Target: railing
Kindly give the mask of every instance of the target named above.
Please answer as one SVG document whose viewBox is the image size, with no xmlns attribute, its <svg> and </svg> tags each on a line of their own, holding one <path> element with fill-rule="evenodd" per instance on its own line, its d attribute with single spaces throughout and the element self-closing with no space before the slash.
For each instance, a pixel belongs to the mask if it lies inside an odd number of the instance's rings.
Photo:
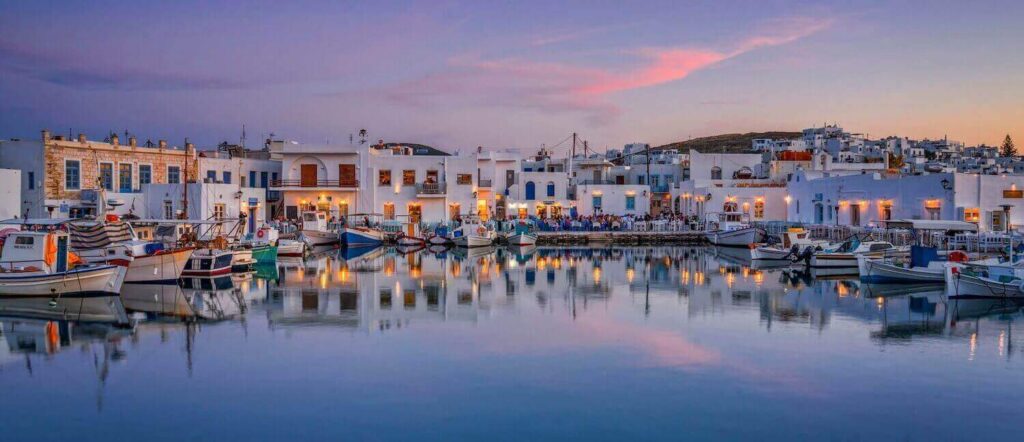
<svg viewBox="0 0 1024 442">
<path fill-rule="evenodd" d="M 613 180 L 601 180 L 588 179 L 582 180 L 577 182 L 577 184 L 584 185 L 613 185 L 618 184 Z"/>
<path fill-rule="evenodd" d="M 314 180 L 292 179 L 283 179 L 281 180 L 271 180 L 271 187 L 330 187 L 353 188 L 359 188 L 359 180 Z"/>
<path fill-rule="evenodd" d="M 492 180 L 490 179 L 482 179 L 478 180 L 478 187 L 483 188 L 491 188 L 492 186 Z"/>
<path fill-rule="evenodd" d="M 267 193 L 266 200 L 269 201 L 279 201 L 281 197 L 281 192 L 279 191 L 268 190 Z"/>
<path fill-rule="evenodd" d="M 652 192 L 656 192 L 661 193 L 669 192 L 670 185 L 666 183 L 661 183 L 659 184 L 654 184 L 650 186 Z"/>
<path fill-rule="evenodd" d="M 446 193 L 446 183 L 442 182 L 443 183 L 424 183 L 416 184 L 416 193 L 419 195 L 440 195 Z"/>
</svg>

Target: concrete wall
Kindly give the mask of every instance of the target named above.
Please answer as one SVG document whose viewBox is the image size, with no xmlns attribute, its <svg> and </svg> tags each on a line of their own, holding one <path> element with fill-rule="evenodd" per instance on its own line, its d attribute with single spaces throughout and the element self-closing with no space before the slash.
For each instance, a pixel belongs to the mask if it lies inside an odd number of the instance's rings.
<svg viewBox="0 0 1024 442">
<path fill-rule="evenodd" d="M 603 214 L 620 216 L 629 215 L 642 216 L 649 213 L 651 194 L 647 185 L 579 185 L 577 189 L 577 213 L 582 216 L 587 216 Z M 595 210 L 594 204 L 594 197 L 601 197 L 601 210 Z M 634 197 L 634 209 L 627 209 L 627 197 Z"/>
</svg>

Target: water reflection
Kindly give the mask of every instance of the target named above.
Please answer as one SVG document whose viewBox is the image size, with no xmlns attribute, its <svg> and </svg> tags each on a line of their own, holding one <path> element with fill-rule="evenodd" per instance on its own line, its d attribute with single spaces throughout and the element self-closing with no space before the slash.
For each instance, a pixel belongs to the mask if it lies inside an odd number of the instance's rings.
<svg viewBox="0 0 1024 442">
<path fill-rule="evenodd" d="M 258 266 L 253 272 L 216 278 L 190 278 L 177 285 L 126 285 L 120 297 L 48 300 L 0 299 L 0 327 L 5 345 L 0 345 L 0 384 L 20 373 L 42 377 L 87 371 L 98 380 L 97 408 L 101 409 L 110 376 L 139 377 L 139 371 L 115 369 L 136 364 L 163 376 L 187 375 L 186 379 L 209 377 L 223 381 L 239 367 L 270 377 L 301 368 L 327 387 L 333 382 L 375 385 L 379 394 L 394 393 L 368 375 L 382 370 L 399 377 L 412 365 L 436 369 L 435 375 L 486 376 L 487 371 L 465 373 L 463 366 L 501 370 L 486 363 L 499 360 L 534 368 L 538 374 L 572 368 L 584 379 L 606 371 L 619 379 L 642 379 L 660 370 L 684 370 L 692 378 L 710 376 L 749 395 L 763 392 L 810 397 L 849 396 L 844 383 L 823 381 L 838 372 L 819 368 L 833 361 L 882 362 L 928 370 L 937 359 L 987 363 L 944 375 L 966 386 L 966 377 L 997 376 L 1011 362 L 1019 343 L 1012 330 L 1022 311 L 1021 304 L 997 300 L 948 300 L 933 286 L 893 286 L 864 284 L 843 275 L 820 275 L 784 267 L 761 267 L 743 250 L 671 247 L 637 248 L 530 248 L 321 249 L 308 259 L 282 258 L 275 266 Z M 345 361 L 349 379 L 315 371 L 328 358 Z M 519 383 L 520 372 L 505 370 L 498 382 Z M 901 389 L 934 388 L 907 378 Z M 304 379 L 285 376 L 294 388 L 305 391 Z M 650 399 L 658 400 L 661 387 L 644 386 Z M 658 382 L 686 382 L 687 377 L 673 376 Z M 914 348 L 883 357 L 879 351 Z M 383 363 L 383 359 L 403 359 L 403 364 Z"/>
</svg>

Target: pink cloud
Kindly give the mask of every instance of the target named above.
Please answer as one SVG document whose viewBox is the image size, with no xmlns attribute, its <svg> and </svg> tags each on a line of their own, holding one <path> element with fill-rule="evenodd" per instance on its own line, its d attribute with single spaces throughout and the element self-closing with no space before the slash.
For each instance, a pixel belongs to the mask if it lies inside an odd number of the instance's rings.
<svg viewBox="0 0 1024 442">
<path fill-rule="evenodd" d="M 425 106 L 444 101 L 448 103 L 520 108 L 553 113 L 576 112 L 584 113 L 592 123 L 607 124 L 621 113 L 609 96 L 615 93 L 661 85 L 686 78 L 693 73 L 754 50 L 788 44 L 832 26 L 832 20 L 797 18 L 774 21 L 762 31 L 741 41 L 730 50 L 679 47 L 659 48 L 642 48 L 624 53 L 631 59 L 638 59 L 633 68 L 624 70 L 582 66 L 564 63 L 542 62 L 521 58 L 486 60 L 470 58 L 452 58 L 446 70 L 397 85 L 387 90 L 385 94 L 389 99 L 407 105 Z"/>
</svg>

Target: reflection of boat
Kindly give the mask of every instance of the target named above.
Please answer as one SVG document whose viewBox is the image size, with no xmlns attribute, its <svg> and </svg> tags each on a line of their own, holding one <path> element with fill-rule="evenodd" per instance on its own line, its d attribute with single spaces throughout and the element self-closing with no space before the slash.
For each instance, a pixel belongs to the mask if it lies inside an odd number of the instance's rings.
<svg viewBox="0 0 1024 442">
<path fill-rule="evenodd" d="M 1017 299 L 1008 298 L 1010 299 L 954 299 L 949 302 L 947 309 L 952 314 L 952 319 L 959 320 L 976 318 L 996 314 L 1003 314 L 1019 312 L 1024 306 L 1024 301 Z"/>
<path fill-rule="evenodd" d="M 715 255 L 719 258 L 734 264 L 746 265 L 748 266 L 752 264 L 751 253 L 750 249 L 745 248 L 723 247 L 715 247 L 714 250 Z"/>
<path fill-rule="evenodd" d="M 944 293 L 942 289 L 933 284 L 925 283 L 921 284 L 889 283 L 861 282 L 860 287 L 866 297 L 887 297 L 911 294 L 928 295 L 938 298 Z"/>
<path fill-rule="evenodd" d="M 120 297 L 116 296 L 88 296 L 84 297 L 68 296 L 63 296 L 52 299 L 42 297 L 0 298 L 0 316 L 11 316 L 49 320 L 64 320 L 86 322 L 98 322 L 122 324 L 128 324 L 129 321 Z"/>
<path fill-rule="evenodd" d="M 403 255 L 413 253 L 418 251 L 424 249 L 423 244 L 412 244 L 408 245 L 398 244 L 395 248 L 396 252 Z"/>
<path fill-rule="evenodd" d="M 340 257 L 346 260 L 351 260 L 359 258 L 370 253 L 379 249 L 379 247 L 371 246 L 365 247 L 344 247 L 340 252 Z"/>
<path fill-rule="evenodd" d="M 262 279 L 272 280 L 276 280 L 278 277 L 278 267 L 277 263 L 271 263 L 263 264 L 261 263 L 254 266 L 255 273 L 255 277 Z"/>
<path fill-rule="evenodd" d="M 4 242 L 0 264 L 0 296 L 38 296 L 50 298 L 57 296 L 82 295 L 101 296 L 118 294 L 128 269 L 120 266 L 92 264 L 75 266 L 71 260 L 77 257 L 68 253 L 68 235 L 63 232 L 40 232 L 20 231 L 10 233 Z"/>
<path fill-rule="evenodd" d="M 122 294 L 125 309 L 154 315 L 213 320 L 227 319 L 244 311 L 244 305 L 235 292 L 231 276 L 223 276 L 215 278 L 184 278 L 181 285 L 143 284 L 134 284 L 125 288 Z"/>
</svg>

